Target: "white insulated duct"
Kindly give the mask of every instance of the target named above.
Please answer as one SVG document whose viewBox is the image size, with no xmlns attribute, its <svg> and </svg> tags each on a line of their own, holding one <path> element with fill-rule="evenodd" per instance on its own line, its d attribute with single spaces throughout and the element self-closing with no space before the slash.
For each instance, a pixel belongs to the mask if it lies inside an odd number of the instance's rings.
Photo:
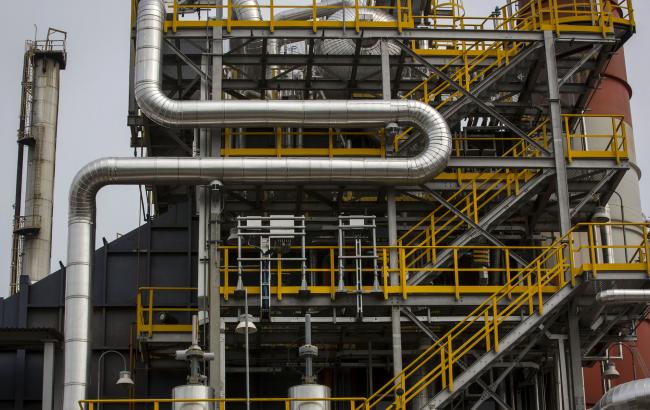
<svg viewBox="0 0 650 410">
<path fill-rule="evenodd" d="M 595 406 L 590 410 L 640 410 L 650 408 L 650 379 L 644 379 L 628 382 L 615 387 L 606 392 Z"/>
<path fill-rule="evenodd" d="M 650 290 L 642 289 L 630 289 L 626 290 L 622 289 L 612 289 L 608 290 L 602 291 L 596 295 L 596 300 L 601 304 L 607 305 L 608 304 L 646 304 L 650 303 Z"/>
<path fill-rule="evenodd" d="M 425 138 L 424 150 L 413 158 L 350 158 L 108 158 L 96 160 L 80 170 L 71 186 L 69 205 L 68 259 L 66 273 L 64 340 L 65 357 L 63 410 L 78 409 L 78 401 L 86 397 L 88 369 L 91 307 L 90 293 L 94 231 L 95 195 L 102 187 L 114 184 L 181 184 L 192 185 L 207 184 L 214 180 L 263 183 L 314 182 L 397 184 L 417 184 L 428 181 L 444 169 L 451 152 L 451 135 L 447 125 L 439 113 L 427 105 L 416 101 L 355 100 L 351 101 L 173 101 L 161 91 L 162 32 L 166 9 L 162 0 L 140 0 L 138 7 L 136 53 L 135 95 L 142 112 L 154 121 L 164 126 L 204 128 L 217 127 L 284 126 L 307 127 L 378 127 L 390 122 L 400 122 L 417 127 Z"/>
</svg>

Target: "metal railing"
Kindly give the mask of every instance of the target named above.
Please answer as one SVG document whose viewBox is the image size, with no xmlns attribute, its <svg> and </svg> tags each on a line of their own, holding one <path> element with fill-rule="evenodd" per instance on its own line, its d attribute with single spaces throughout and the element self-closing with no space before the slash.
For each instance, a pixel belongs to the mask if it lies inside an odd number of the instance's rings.
<svg viewBox="0 0 650 410">
<path fill-rule="evenodd" d="M 528 31 L 551 30 L 558 32 L 594 32 L 606 34 L 612 32 L 615 25 L 635 26 L 632 0 L 575 0 L 571 1 L 545 0 L 533 0 L 520 8 L 518 0 L 509 0 L 488 16 L 467 16 L 463 10 L 458 8 L 455 0 L 433 4 L 429 14 L 413 15 L 411 0 L 400 0 L 393 6 L 365 6 L 363 1 L 355 0 L 354 5 L 346 6 L 346 10 L 354 10 L 354 18 L 347 21 L 332 21 L 318 18 L 322 9 L 330 9 L 329 15 L 345 7 L 319 5 L 316 0 L 307 1 L 301 5 L 279 2 L 275 0 L 267 0 L 259 5 L 265 18 L 260 21 L 236 20 L 236 10 L 250 6 L 235 6 L 231 1 L 219 6 L 204 4 L 181 4 L 174 0 L 170 8 L 171 19 L 165 22 L 165 29 L 175 30 L 185 28 L 225 27 L 229 31 L 235 27 L 252 28 L 266 28 L 272 31 L 277 28 L 311 28 L 315 31 L 324 28 L 348 28 L 359 31 L 365 28 L 392 28 L 400 31 L 405 28 L 413 28 L 416 24 L 429 26 L 436 29 L 465 30 L 499 30 L 508 31 L 517 30 Z M 312 18 L 308 20 L 279 20 L 275 17 L 284 10 L 301 8 L 311 12 Z M 426 49 L 422 49 L 422 53 L 429 53 L 433 50 L 444 50 L 451 51 L 458 50 L 457 45 L 469 42 L 448 40 L 434 42 Z M 369 21 L 364 16 L 363 9 L 378 9 L 397 17 L 394 21 Z M 210 13 L 220 8 L 223 19 L 214 19 Z M 136 0 L 132 0 L 132 24 L 135 24 Z"/>
<path fill-rule="evenodd" d="M 628 146 L 627 133 L 624 115 L 574 114 L 566 114 L 562 115 L 567 148 L 567 158 L 569 162 L 576 158 L 610 158 L 615 159 L 619 164 L 621 160 L 628 158 Z M 587 127 L 581 120 L 590 119 L 595 121 L 591 125 L 600 129 L 608 131 L 603 133 L 594 133 L 584 129 Z M 596 122 L 602 122 L 602 124 Z"/>
<path fill-rule="evenodd" d="M 628 158 L 627 136 L 623 116 L 616 115 L 568 114 L 562 116 L 567 144 L 567 159 L 571 161 L 576 158 L 611 158 L 619 162 Z M 505 198 L 518 195 L 522 185 L 531 180 L 539 174 L 539 170 L 516 170 L 504 169 L 472 174 L 459 169 L 458 174 L 459 189 L 446 200 L 477 224 L 481 215 L 491 204 L 500 202 Z M 406 256 L 407 263 L 412 266 L 422 261 L 435 262 L 435 255 L 431 255 L 424 247 L 446 244 L 456 233 L 466 228 L 468 224 L 441 204 L 401 235 L 398 241 L 399 245 L 414 247 Z M 524 140 L 517 139 L 514 145 L 502 154 L 501 158 L 512 157 L 537 157 L 541 153 Z M 611 124 L 611 131 L 602 134 L 576 130 L 583 126 L 582 119 L 600 118 L 605 124 Z M 549 139 L 548 119 L 529 132 L 529 136 L 548 149 Z M 463 141 L 472 141 L 471 137 L 467 138 L 454 138 L 456 156 L 462 156 L 461 145 Z M 599 129 L 606 129 L 604 125 L 598 123 Z M 481 138 L 480 141 L 490 141 L 490 138 Z"/>
<path fill-rule="evenodd" d="M 166 303 L 162 305 L 156 299 L 156 295 L 165 294 L 177 294 L 182 293 L 182 296 L 189 296 L 196 291 L 196 288 L 186 287 L 142 287 L 138 289 L 136 313 L 137 316 L 136 325 L 138 335 L 152 337 L 154 333 L 161 332 L 165 333 L 176 332 L 188 333 L 192 331 L 191 318 L 191 314 L 198 311 L 197 307 L 186 304 L 182 306 Z M 164 313 L 167 314 L 184 314 L 188 315 L 187 322 L 182 324 L 174 323 L 162 323 L 159 315 Z"/>
<path fill-rule="evenodd" d="M 251 156 L 272 157 L 299 157 L 303 156 L 322 157 L 339 157 L 343 156 L 366 157 L 386 157 L 384 130 L 380 129 L 375 132 L 363 131 L 342 131 L 331 128 L 322 131 L 314 130 L 289 130 L 285 128 L 278 128 L 266 131 L 253 131 L 226 128 L 224 133 L 221 153 L 223 157 Z M 255 139 L 269 143 L 273 147 L 263 148 L 257 147 L 237 148 L 233 147 L 232 141 L 240 137 L 245 137 L 248 141 Z M 352 141 L 356 139 L 361 140 L 365 138 L 373 138 L 379 142 L 379 147 L 346 147 L 340 142 L 344 139 Z M 297 147 L 287 146 L 286 140 L 295 140 L 299 139 L 310 140 L 309 147 Z M 318 141 L 322 147 L 314 147 L 313 141 Z"/>
<path fill-rule="evenodd" d="M 338 404 L 341 410 L 353 410 L 358 408 L 358 404 L 365 402 L 366 398 L 358 397 L 337 397 L 335 398 L 229 398 L 193 399 L 136 399 L 103 399 L 83 400 L 79 401 L 79 406 L 80 410 L 93 410 L 101 405 L 112 405 L 111 408 L 138 409 L 143 408 L 157 410 L 171 408 L 176 403 L 186 403 L 189 405 L 192 403 L 215 403 L 218 410 L 224 410 L 227 404 L 229 408 L 239 404 L 243 405 L 249 400 L 251 404 L 262 405 L 267 409 L 290 410 L 292 403 L 298 403 L 328 402 L 331 404 Z"/>
<path fill-rule="evenodd" d="M 596 278 L 599 272 L 636 272 L 650 275 L 650 266 L 648 258 L 648 225 L 640 223 L 609 223 L 605 224 L 578 224 L 564 237 L 549 246 L 418 246 L 377 246 L 380 288 L 373 287 L 374 267 L 370 261 L 362 267 L 363 283 L 361 290 L 364 294 L 380 294 L 386 301 L 391 297 L 401 297 L 405 300 L 412 296 L 423 295 L 453 295 L 456 300 L 468 295 L 507 294 L 508 299 L 530 294 L 530 285 L 523 280 L 531 271 L 531 265 L 545 279 L 541 286 L 534 287 L 543 295 L 552 295 L 565 285 L 566 278 L 557 276 L 556 270 L 567 268 L 573 281 L 584 272 L 589 272 Z M 191 332 L 190 315 L 198 310 L 196 305 L 181 303 L 162 303 L 154 295 L 165 293 L 177 294 L 177 299 L 187 300 L 197 289 L 180 287 L 146 287 L 138 290 L 137 325 L 138 335 L 150 337 L 157 332 Z M 333 301 L 338 297 L 338 245 L 326 246 L 309 246 L 305 249 L 315 253 L 325 262 L 319 266 L 306 268 L 311 279 L 307 289 L 310 295 L 329 295 Z M 302 265 L 285 261 L 281 257 L 271 268 L 273 280 L 270 293 L 279 300 L 301 294 Z M 225 301 L 235 294 L 238 269 L 237 247 L 220 247 L 222 258 L 221 269 L 223 277 L 220 292 Z M 596 231 L 605 226 L 627 229 L 628 233 L 635 231 L 644 239 L 637 245 L 599 244 Z M 440 252 L 451 252 L 452 256 L 446 265 L 439 267 L 425 267 L 411 263 L 407 257 L 414 249 L 418 249 L 432 259 Z M 243 265 L 242 272 L 244 286 L 250 295 L 260 294 L 259 277 L 259 265 Z M 346 293 L 352 294 L 357 291 L 354 280 L 355 267 L 347 266 L 343 269 Z M 423 272 L 435 279 L 435 284 L 408 284 L 408 278 Z M 528 256 L 532 262 L 524 268 L 514 261 L 513 254 Z M 492 253 L 495 263 L 477 262 L 477 253 Z M 162 323 L 158 316 L 163 312 L 174 315 L 178 323 Z M 391 251 L 397 252 L 398 266 L 391 269 L 388 262 Z M 609 261 L 604 255 L 610 252 L 625 253 L 626 257 L 616 256 L 617 262 Z M 393 284 L 389 278 L 397 275 L 398 281 Z M 252 252 L 258 251 L 251 247 L 245 249 Z M 291 251 L 300 252 L 295 246 Z M 179 316 L 186 317 L 184 322 Z"/>
<path fill-rule="evenodd" d="M 171 20 L 165 21 L 165 30 L 170 29 L 175 32 L 178 28 L 205 28 L 206 26 L 223 27 L 229 32 L 234 28 L 240 27 L 247 28 L 267 28 L 272 32 L 277 28 L 311 28 L 314 32 L 324 28 L 345 28 L 352 29 L 358 32 L 365 28 L 379 28 L 396 29 L 400 31 L 405 28 L 414 28 L 411 0 L 398 0 L 395 5 L 377 6 L 366 6 L 363 1 L 355 0 L 353 5 L 345 6 L 331 6 L 319 4 L 317 0 L 306 1 L 303 5 L 299 5 L 273 0 L 264 1 L 260 2 L 259 7 L 264 17 L 263 21 L 236 20 L 237 11 L 244 9 L 259 6 L 247 5 L 234 5 L 232 0 L 228 0 L 226 4 L 221 5 L 199 4 L 191 4 L 183 5 L 174 0 L 171 9 Z M 276 20 L 276 14 L 289 9 L 303 9 L 311 12 L 312 18 L 308 20 Z M 349 20 L 336 21 L 329 19 L 319 19 L 323 9 L 329 14 L 342 10 L 353 11 L 354 17 Z M 376 10 L 393 15 L 396 19 L 393 21 L 373 21 L 368 19 L 363 10 Z M 223 19 L 207 19 L 207 13 L 220 9 Z M 205 20 L 197 16 L 185 18 L 184 14 L 193 15 L 199 10 L 204 12 Z"/>
<path fill-rule="evenodd" d="M 629 269 L 642 271 L 650 275 L 650 266 L 647 224 L 626 224 L 622 223 L 600 224 L 577 224 L 565 235 L 557 240 L 536 258 L 524 269 L 451 329 L 375 393 L 363 404 L 356 410 L 377 409 L 382 402 L 381 409 L 406 409 L 409 402 L 432 383 L 439 383 L 441 389 L 454 390 L 455 365 L 465 358 L 470 351 L 498 352 L 500 342 L 508 332 L 504 322 L 511 317 L 530 317 L 534 315 L 543 315 L 545 299 L 544 288 L 551 284 L 559 284 L 558 290 L 566 286 L 575 286 L 578 278 L 588 271 L 594 278 L 602 271 L 616 272 Z M 642 231 L 642 243 L 631 247 L 638 250 L 637 259 L 623 263 L 607 263 L 597 256 L 600 251 L 611 249 L 626 249 L 630 247 L 617 245 L 600 246 L 596 240 L 596 230 L 604 225 L 617 226 L 635 226 Z M 586 244 L 575 246 L 580 232 L 586 231 L 587 239 Z M 586 263 L 576 264 L 576 255 L 587 252 Z M 515 296 L 511 291 L 512 287 L 522 287 L 523 291 Z M 386 408 L 384 401 L 392 402 Z"/>
</svg>

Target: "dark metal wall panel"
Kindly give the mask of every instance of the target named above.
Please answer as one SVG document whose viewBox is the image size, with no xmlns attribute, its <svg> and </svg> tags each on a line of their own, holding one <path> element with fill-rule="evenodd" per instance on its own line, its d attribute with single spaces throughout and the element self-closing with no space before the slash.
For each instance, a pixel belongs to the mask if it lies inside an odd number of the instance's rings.
<svg viewBox="0 0 650 410">
<path fill-rule="evenodd" d="M 95 251 L 93 277 L 93 301 L 95 306 L 92 318 L 92 330 L 93 354 L 91 358 L 89 391 L 93 398 L 97 388 L 97 361 L 103 350 L 114 349 L 120 351 L 129 361 L 129 341 L 134 340 L 137 288 L 145 286 L 196 286 L 197 253 L 196 220 L 193 214 L 191 200 L 169 208 L 168 212 L 111 242 L 104 240 L 104 245 Z M 51 328 L 63 333 L 63 318 L 65 269 L 60 269 L 32 286 L 24 284 L 20 293 L 0 301 L 0 327 L 30 327 Z M 20 350 L 0 351 L 0 410 L 39 408 L 42 389 L 42 351 L 25 351 L 24 357 Z M 187 372 L 183 363 L 170 360 L 169 365 L 161 369 L 149 369 L 148 364 L 136 359 L 134 369 L 137 397 L 169 397 L 172 387 L 184 383 Z M 105 397 L 124 397 L 126 393 L 123 387 L 113 385 L 122 365 L 119 356 L 107 355 L 102 380 L 102 387 Z M 56 348 L 55 404 L 61 397 L 63 352 L 60 345 Z M 196 296 L 182 295 L 167 295 L 168 301 L 183 306 L 196 305 Z M 21 372 L 25 375 L 21 391 L 17 377 Z"/>
</svg>

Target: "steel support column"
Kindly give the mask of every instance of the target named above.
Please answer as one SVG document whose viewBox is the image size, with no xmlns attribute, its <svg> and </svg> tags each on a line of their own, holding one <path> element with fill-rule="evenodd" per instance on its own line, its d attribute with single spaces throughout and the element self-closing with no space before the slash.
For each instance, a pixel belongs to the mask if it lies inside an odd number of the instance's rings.
<svg viewBox="0 0 650 410">
<path fill-rule="evenodd" d="M 570 200 L 568 187 L 565 148 L 565 143 L 563 134 L 561 106 L 558 75 L 555 44 L 556 40 L 553 31 L 544 31 L 544 38 L 549 96 L 549 109 L 551 116 L 551 122 L 554 158 L 556 173 L 556 193 L 558 204 L 560 227 L 560 232 L 563 235 L 571 229 L 571 217 Z M 571 377 L 571 409 L 581 410 L 585 408 L 584 391 L 578 322 L 569 312 L 569 366 Z M 561 365 L 568 364 L 564 358 L 563 341 L 559 345 L 560 350 Z M 563 376 L 563 385 L 568 386 L 564 383 L 567 376 Z M 561 368 L 561 372 L 565 372 L 565 368 Z"/>
<path fill-rule="evenodd" d="M 569 193 L 569 185 L 567 181 L 566 149 L 562 129 L 562 109 L 560 99 L 560 91 L 555 48 L 555 37 L 553 31 L 544 31 L 544 46 L 546 53 L 546 69 L 548 82 L 549 102 L 549 110 L 551 114 L 551 126 L 553 141 L 553 156 L 555 161 L 556 191 L 558 205 L 560 225 L 560 233 L 564 234 L 571 229 L 571 213 Z M 582 363 L 580 349 L 580 336 L 577 320 L 573 320 L 573 315 L 569 312 L 569 362 L 565 359 L 564 341 L 558 339 L 558 345 L 563 386 L 567 386 L 566 381 L 566 366 L 570 369 L 571 379 L 571 391 L 569 408 L 581 410 L 585 408 L 584 391 L 584 382 L 582 374 Z M 564 392 L 563 397 L 566 402 L 568 395 Z"/>
<path fill-rule="evenodd" d="M 395 303 L 391 308 L 392 339 L 393 359 L 393 372 L 395 376 L 400 373 L 402 369 L 401 317 L 399 304 Z M 397 222 L 396 199 L 395 188 L 389 187 L 386 194 L 387 206 L 388 236 L 389 246 L 393 247 L 397 246 Z M 391 100 L 390 73 L 388 46 L 386 40 L 381 40 L 381 62 L 382 84 L 383 100 Z M 391 248 L 389 252 L 389 266 L 391 270 L 395 270 L 399 268 L 397 248 Z M 399 275 L 396 271 L 390 272 L 390 285 L 399 285 Z"/>
<path fill-rule="evenodd" d="M 571 229 L 570 213 L 569 194 L 567 179 L 567 170 L 564 139 L 563 134 L 561 106 L 558 82 L 558 75 L 554 32 L 545 30 L 544 35 L 545 52 L 549 93 L 549 109 L 551 117 L 552 138 L 554 159 L 556 172 L 557 186 L 556 192 L 559 210 L 560 231 L 563 235 Z"/>
<path fill-rule="evenodd" d="M 218 248 L 221 238 L 221 232 L 220 221 L 223 201 L 225 201 L 224 192 L 218 187 L 213 186 L 210 199 L 209 255 L 210 259 L 209 270 L 209 293 L 210 297 L 209 310 L 210 325 L 209 330 L 209 342 L 210 350 L 215 354 L 216 359 L 210 362 L 210 386 L 214 388 L 216 397 L 225 397 L 225 328 L 221 316 L 221 298 L 219 290 L 221 285 L 221 275 L 220 256 Z M 212 27 L 212 40 L 210 45 L 211 53 L 211 100 L 222 100 L 222 66 L 223 44 L 222 27 Z M 215 157 L 220 156 L 221 148 L 221 129 L 212 129 L 209 137 L 210 156 Z M 217 6 L 216 11 L 215 19 L 221 19 L 222 9 Z M 218 6 L 222 4 L 221 0 L 215 0 L 215 4 Z"/>
</svg>

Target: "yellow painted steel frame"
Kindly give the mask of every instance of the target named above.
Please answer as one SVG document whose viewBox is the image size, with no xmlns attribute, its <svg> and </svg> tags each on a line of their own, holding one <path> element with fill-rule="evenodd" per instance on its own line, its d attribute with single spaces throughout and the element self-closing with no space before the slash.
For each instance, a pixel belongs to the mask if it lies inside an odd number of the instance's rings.
<svg viewBox="0 0 650 410">
<path fill-rule="evenodd" d="M 648 224 L 634 224 L 613 223 L 609 224 L 579 224 L 564 236 L 558 239 L 524 269 L 451 329 L 375 393 L 356 410 L 377 408 L 380 403 L 386 400 L 392 401 L 391 405 L 381 408 L 393 410 L 399 409 L 405 410 L 407 404 L 428 386 L 435 382 L 439 382 L 442 389 L 454 390 L 454 365 L 464 358 L 471 350 L 499 351 L 499 342 L 504 336 L 502 325 L 508 317 L 525 317 L 544 314 L 544 288 L 550 284 L 559 284 L 558 289 L 568 286 L 575 286 L 578 278 L 587 272 L 596 277 L 599 271 L 613 272 L 629 270 L 644 272 L 650 276 L 650 264 L 647 234 Z M 643 233 L 642 243 L 633 247 L 615 245 L 609 246 L 598 245 L 594 240 L 595 230 L 604 225 L 635 227 Z M 596 256 L 601 250 L 610 249 L 636 249 L 633 259 L 622 263 L 604 263 Z M 579 232 L 587 230 L 587 244 L 575 246 Z M 574 256 L 587 252 L 587 263 L 579 264 L 574 260 Z M 525 287 L 523 292 L 513 295 L 512 287 Z"/>
<path fill-rule="evenodd" d="M 115 408 L 120 405 L 124 405 L 124 408 L 133 408 L 134 405 L 149 405 L 155 410 L 159 410 L 161 404 L 178 403 L 218 403 L 218 410 L 225 410 L 226 404 L 245 403 L 249 401 L 258 405 L 263 404 L 265 408 L 289 410 L 292 402 L 321 402 L 340 403 L 341 408 L 351 410 L 358 408 L 356 404 L 365 402 L 367 398 L 359 397 L 337 397 L 335 398 L 252 398 L 248 399 L 244 398 L 223 398 L 201 399 L 105 399 L 81 400 L 79 403 L 80 410 L 93 410 L 101 404 L 112 404 L 111 408 Z"/>
<path fill-rule="evenodd" d="M 228 33 L 233 27 L 254 28 L 267 28 L 272 32 L 277 28 L 312 28 L 314 33 L 323 28 L 346 28 L 353 29 L 358 32 L 365 28 L 374 28 L 395 29 L 400 32 L 405 28 L 414 28 L 411 0 L 398 0 L 394 6 L 365 6 L 362 1 L 356 0 L 354 6 L 347 6 L 346 9 L 354 11 L 355 18 L 347 21 L 322 20 L 316 17 L 319 10 L 328 9 L 343 9 L 339 6 L 320 6 L 316 0 L 301 5 L 289 4 L 277 4 L 277 0 L 271 0 L 266 4 L 259 4 L 262 13 L 269 16 L 260 21 L 239 20 L 235 19 L 237 9 L 256 7 L 252 5 L 233 5 L 231 0 L 222 5 L 202 4 L 193 4 L 183 5 L 174 0 L 172 7 L 172 20 L 165 22 L 165 31 L 170 29 L 174 32 L 181 28 L 225 27 Z M 274 15 L 285 10 L 299 8 L 311 10 L 314 17 L 310 20 L 276 20 Z M 210 19 L 204 20 L 182 18 L 185 13 L 192 14 L 194 10 L 210 10 L 221 9 L 225 18 L 221 20 Z M 397 16 L 395 21 L 369 21 L 364 18 L 363 9 L 370 9 L 379 10 Z"/>
<path fill-rule="evenodd" d="M 506 300 L 532 302 L 533 295 L 541 307 L 543 295 L 553 295 L 569 281 L 574 284 L 577 277 L 586 272 L 597 278 L 599 272 L 641 272 L 650 275 L 650 261 L 648 257 L 648 224 L 634 223 L 610 223 L 606 224 L 578 224 L 565 236 L 547 247 L 512 247 L 478 246 L 455 247 L 435 246 L 423 247 L 422 251 L 434 258 L 436 253 L 450 249 L 453 253 L 451 266 L 436 268 L 410 267 L 406 257 L 413 247 L 397 246 L 399 266 L 393 269 L 387 263 L 391 247 L 379 247 L 378 251 L 381 281 L 380 291 L 386 300 L 393 296 L 400 296 L 406 300 L 409 296 L 427 294 L 431 295 L 442 294 L 454 295 L 455 299 L 460 301 L 463 295 L 478 294 L 492 294 L 491 298 L 500 303 Z M 195 288 L 162 288 L 148 287 L 138 290 L 137 325 L 138 335 L 151 337 L 155 332 L 191 332 L 191 324 L 154 324 L 154 312 L 197 312 L 196 307 L 180 307 L 156 306 L 154 292 L 194 292 Z M 308 249 L 328 253 L 328 266 L 307 269 L 329 284 L 308 287 L 311 294 L 330 295 L 333 301 L 336 297 L 337 254 L 338 246 L 313 246 Z M 623 227 L 637 231 L 645 238 L 639 245 L 600 245 L 595 240 L 594 231 L 605 225 Z M 286 261 L 275 265 L 272 270 L 277 284 L 271 287 L 271 293 L 281 300 L 286 295 L 298 295 L 301 287 L 282 284 L 286 275 L 300 275 L 301 267 L 289 265 Z M 477 250 L 499 251 L 506 265 L 501 268 L 468 267 L 459 262 L 459 256 Z M 231 276 L 237 273 L 236 261 L 230 254 L 235 252 L 233 247 L 222 247 L 224 280 L 220 291 L 226 301 L 234 293 L 235 287 L 230 285 Z M 406 278 L 424 270 L 450 283 L 446 285 L 409 285 Z M 466 284 L 467 277 L 475 278 L 480 274 L 505 276 L 505 283 L 498 285 L 486 285 Z M 521 268 L 512 266 L 511 259 L 512 252 L 534 252 L 540 254 L 528 266 Z M 600 255 L 611 249 L 616 251 L 625 250 L 633 256 L 628 260 L 616 263 L 605 263 Z M 395 271 L 399 276 L 399 285 L 387 285 L 389 276 Z M 248 294 L 259 294 L 260 286 L 247 286 Z M 243 274 L 258 273 L 253 267 L 244 267 Z M 373 293 L 373 286 L 363 286 L 363 292 Z M 366 275 L 373 275 L 372 267 L 363 267 Z M 353 270 L 345 268 L 343 274 L 354 275 Z M 493 347 L 499 340 L 484 340 Z M 586 231 L 586 237 L 577 235 Z M 355 289 L 350 286 L 346 289 L 351 292 Z"/>
</svg>

